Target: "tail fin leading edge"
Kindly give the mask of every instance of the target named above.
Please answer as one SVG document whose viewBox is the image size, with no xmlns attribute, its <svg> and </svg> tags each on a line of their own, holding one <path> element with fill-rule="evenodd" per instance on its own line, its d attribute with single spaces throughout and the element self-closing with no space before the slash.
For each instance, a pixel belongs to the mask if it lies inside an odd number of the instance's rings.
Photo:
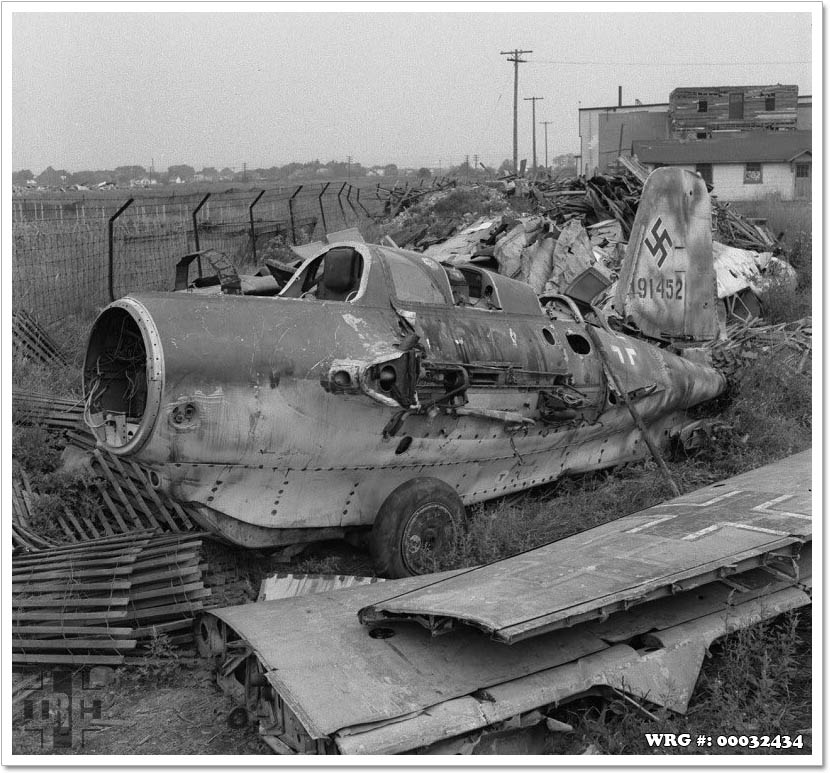
<svg viewBox="0 0 830 773">
<path fill-rule="evenodd" d="M 665 340 L 706 341 L 718 338 L 717 296 L 712 244 L 710 199 L 704 181 L 696 174 L 679 168 L 663 167 L 653 171 L 646 180 L 618 282 L 614 305 L 623 318 L 647 336 Z"/>
</svg>

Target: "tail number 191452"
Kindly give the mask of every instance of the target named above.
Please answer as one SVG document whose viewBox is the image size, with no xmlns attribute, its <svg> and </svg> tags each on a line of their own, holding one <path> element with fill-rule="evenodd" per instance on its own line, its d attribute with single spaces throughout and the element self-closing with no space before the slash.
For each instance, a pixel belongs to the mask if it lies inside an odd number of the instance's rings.
<svg viewBox="0 0 830 773">
<path fill-rule="evenodd" d="M 668 300 L 683 300 L 684 284 L 683 276 L 677 272 L 673 279 L 660 277 L 659 279 L 641 277 L 637 279 L 636 286 L 636 293 L 641 298 L 658 298 Z"/>
</svg>

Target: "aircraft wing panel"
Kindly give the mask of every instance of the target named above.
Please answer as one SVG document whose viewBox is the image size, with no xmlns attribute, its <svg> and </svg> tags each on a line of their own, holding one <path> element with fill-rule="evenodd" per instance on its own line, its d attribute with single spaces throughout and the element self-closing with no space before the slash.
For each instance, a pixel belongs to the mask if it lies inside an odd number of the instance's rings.
<svg viewBox="0 0 830 773">
<path fill-rule="evenodd" d="M 410 592 L 395 595 L 360 610 L 363 623 L 413 618 L 439 634 L 459 622 L 481 628 L 500 641 L 510 643 L 589 620 L 606 618 L 610 613 L 762 565 L 770 570 L 792 576 L 794 563 L 811 533 L 811 455 L 808 451 L 520 555 L 436 581 Z"/>
<path fill-rule="evenodd" d="M 411 752 L 429 747 L 436 753 L 457 753 L 478 742 L 475 733 L 590 691 L 611 688 L 679 712 L 685 712 L 707 647 L 720 636 L 810 603 L 811 568 L 809 543 L 799 558 L 799 585 L 757 569 L 614 614 L 603 622 L 593 621 L 533 638 L 508 647 L 464 626 L 436 639 L 420 626 L 408 624 L 387 628 L 383 639 L 357 621 L 357 609 L 381 598 L 382 586 L 377 584 L 209 611 L 232 627 L 228 642 L 238 636 L 253 652 L 280 702 L 291 710 L 311 742 L 298 741 L 296 725 L 278 723 L 260 731 L 281 753 L 306 753 L 318 741 L 343 754 L 386 754 Z M 385 585 L 405 592 L 433 578 L 388 581 Z"/>
<path fill-rule="evenodd" d="M 509 648 L 497 646 L 472 628 L 458 631 L 454 636 L 435 639 L 425 629 L 412 625 L 406 636 L 377 637 L 357 620 L 357 609 L 387 597 L 386 582 L 296 597 L 210 610 L 250 645 L 266 668 L 266 677 L 314 738 L 322 738 L 343 727 L 369 724 L 422 711 L 425 707 L 463 696 L 489 685 L 510 680 L 584 657 L 607 647 L 606 643 L 586 630 L 563 631 Z M 424 577 L 393 581 L 395 588 L 409 589 L 425 582 Z"/>
</svg>

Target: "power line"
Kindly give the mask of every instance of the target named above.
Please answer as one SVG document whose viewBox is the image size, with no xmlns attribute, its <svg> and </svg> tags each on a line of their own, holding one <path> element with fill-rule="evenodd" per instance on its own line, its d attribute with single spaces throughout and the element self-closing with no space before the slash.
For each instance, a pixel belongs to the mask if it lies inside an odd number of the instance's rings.
<svg viewBox="0 0 830 773">
<path fill-rule="evenodd" d="M 703 62 L 697 61 L 675 62 L 661 62 L 657 61 L 645 62 L 586 61 L 545 60 L 533 59 L 528 62 L 534 64 L 575 65 L 639 66 L 677 66 L 681 67 L 700 66 L 735 66 L 786 65 L 811 64 L 811 61 L 767 61 L 745 62 Z"/>
</svg>

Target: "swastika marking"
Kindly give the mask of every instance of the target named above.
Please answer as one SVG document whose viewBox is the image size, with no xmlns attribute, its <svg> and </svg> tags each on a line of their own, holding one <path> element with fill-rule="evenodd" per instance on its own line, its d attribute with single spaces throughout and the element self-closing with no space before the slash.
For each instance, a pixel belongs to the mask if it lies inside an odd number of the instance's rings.
<svg viewBox="0 0 830 773">
<path fill-rule="evenodd" d="M 657 262 L 658 268 L 661 268 L 668 256 L 668 250 L 666 245 L 673 246 L 672 240 L 666 228 L 663 225 L 662 220 L 659 216 L 652 227 L 650 232 L 654 239 L 654 243 L 647 238 L 645 240 L 645 244 L 651 253 L 653 257 L 657 258 Z"/>
</svg>

